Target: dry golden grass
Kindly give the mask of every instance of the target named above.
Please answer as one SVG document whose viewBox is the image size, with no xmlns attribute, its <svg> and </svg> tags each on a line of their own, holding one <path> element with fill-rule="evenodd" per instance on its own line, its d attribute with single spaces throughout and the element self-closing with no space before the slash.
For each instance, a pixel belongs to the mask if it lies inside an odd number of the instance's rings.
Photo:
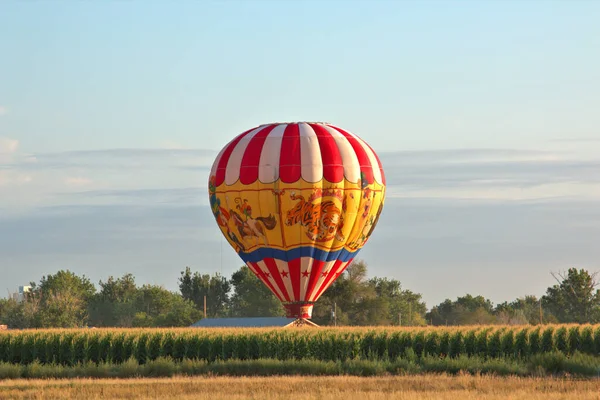
<svg viewBox="0 0 600 400">
<path fill-rule="evenodd" d="M 164 399 L 226 399 L 230 400 L 245 399 L 362 399 L 380 400 L 398 398 L 410 400 L 424 399 L 471 400 L 514 400 L 518 399 L 541 400 L 575 399 L 580 400 L 600 400 L 600 380 L 576 380 L 531 378 L 500 378 L 488 376 L 467 376 L 425 375 L 427 376 L 366 378 L 352 377 L 269 377 L 261 378 L 197 377 L 191 378 L 179 377 L 168 379 L 96 380 L 87 379 L 75 380 L 21 380 L 0 382 L 0 399 Z"/>
</svg>

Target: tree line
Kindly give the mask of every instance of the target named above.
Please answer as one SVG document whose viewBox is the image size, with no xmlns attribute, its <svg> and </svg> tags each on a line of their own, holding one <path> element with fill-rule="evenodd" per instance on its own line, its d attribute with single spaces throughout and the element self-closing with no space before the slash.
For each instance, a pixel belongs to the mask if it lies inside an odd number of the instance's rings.
<svg viewBox="0 0 600 400">
<path fill-rule="evenodd" d="M 54 274 L 42 277 L 39 283 L 32 282 L 30 291 L 26 293 L 23 300 L 0 299 L 0 323 L 14 329 L 61 327 L 159 327 L 188 326 L 204 317 L 204 306 L 206 297 L 206 318 L 235 317 L 284 316 L 285 312 L 280 302 L 247 266 L 241 266 L 229 279 L 217 273 L 211 275 L 185 268 L 178 278 L 179 290 L 174 292 L 157 285 L 137 284 L 133 275 L 129 273 L 117 278 L 111 276 L 105 281 L 100 280 L 98 289 L 85 275 L 79 276 L 68 270 L 60 270 Z M 320 298 L 313 309 L 313 321 L 321 325 L 392 325 L 415 326 L 436 325 L 509 324 L 583 323 L 600 323 L 600 292 L 595 274 L 583 269 L 570 268 L 540 299 L 533 295 L 494 305 L 490 300 L 480 295 L 465 295 L 453 300 L 448 299 L 428 310 L 421 294 L 403 288 L 400 280 L 367 276 L 367 263 L 355 260 Z"/>
</svg>

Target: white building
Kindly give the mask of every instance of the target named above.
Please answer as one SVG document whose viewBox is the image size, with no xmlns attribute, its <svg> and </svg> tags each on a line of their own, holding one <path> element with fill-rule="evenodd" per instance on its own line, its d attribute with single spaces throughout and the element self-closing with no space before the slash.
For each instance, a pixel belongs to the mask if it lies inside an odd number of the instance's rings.
<svg viewBox="0 0 600 400">
<path fill-rule="evenodd" d="M 12 293 L 11 295 L 12 299 L 18 302 L 22 302 L 25 298 L 25 294 L 30 292 L 31 290 L 31 286 L 19 286 L 18 292 Z"/>
</svg>

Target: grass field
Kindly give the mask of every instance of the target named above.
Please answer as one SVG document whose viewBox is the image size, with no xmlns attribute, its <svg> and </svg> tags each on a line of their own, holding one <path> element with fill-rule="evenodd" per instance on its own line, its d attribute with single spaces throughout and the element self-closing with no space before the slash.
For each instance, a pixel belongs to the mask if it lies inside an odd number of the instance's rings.
<svg viewBox="0 0 600 400">
<path fill-rule="evenodd" d="M 395 398 L 410 400 L 424 399 L 461 400 L 514 400 L 518 399 L 537 400 L 556 400 L 561 399 L 600 400 L 600 383 L 596 380 L 573 380 L 549 378 L 503 378 L 488 376 L 465 376 L 428 375 L 409 377 L 380 377 L 372 378 L 350 377 L 209 377 L 152 379 L 102 380 L 83 379 L 79 380 L 24 380 L 0 381 L 0 399 L 184 399 L 226 399 L 230 400 L 247 399 L 341 399 L 381 400 Z"/>
</svg>

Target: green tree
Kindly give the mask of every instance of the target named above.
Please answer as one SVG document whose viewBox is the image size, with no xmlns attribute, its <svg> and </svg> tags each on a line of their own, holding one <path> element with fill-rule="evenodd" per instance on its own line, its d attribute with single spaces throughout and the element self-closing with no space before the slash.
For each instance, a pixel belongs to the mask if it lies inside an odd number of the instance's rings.
<svg viewBox="0 0 600 400">
<path fill-rule="evenodd" d="M 13 311 L 13 310 L 17 304 L 17 302 L 10 298 L 8 299 L 0 299 L 0 324 L 8 324 L 8 317 Z"/>
<path fill-rule="evenodd" d="M 426 315 L 426 320 L 431 322 L 434 325 L 461 325 L 484 324 L 489 324 L 493 323 L 497 320 L 493 314 L 493 305 L 491 301 L 481 296 L 473 296 L 469 294 L 459 297 L 454 301 L 447 299 L 438 305 L 433 307 Z"/>
<path fill-rule="evenodd" d="M 35 295 L 35 293 L 25 293 L 24 299 L 21 301 L 17 301 L 11 298 L 7 299 L 0 299 L 0 324 L 6 324 L 9 328 L 20 329 L 36 328 L 39 327 L 39 320 L 38 315 L 40 308 L 40 297 Z M 36 285 L 32 284 L 32 288 Z"/>
<path fill-rule="evenodd" d="M 69 291 L 54 291 L 44 294 L 41 307 L 37 315 L 37 319 L 40 327 L 60 327 L 64 328 L 83 327 L 87 325 L 87 305 L 84 299 Z"/>
<path fill-rule="evenodd" d="M 42 297 L 47 294 L 52 293 L 58 293 L 68 291 L 77 297 L 87 301 L 87 300 L 93 296 L 96 291 L 95 287 L 85 275 L 80 277 L 68 270 L 60 270 L 53 275 L 43 276 L 38 285 L 33 284 L 32 291 L 41 293 Z"/>
<path fill-rule="evenodd" d="M 107 327 L 111 326 L 128 327 L 132 327 L 136 311 L 136 306 L 135 302 L 138 291 L 134 276 L 129 273 L 117 279 L 110 276 L 106 282 L 99 281 L 100 291 L 93 296 L 89 303 L 90 324 L 94 326 L 100 326 Z"/>
<path fill-rule="evenodd" d="M 558 284 L 548 288 L 545 295 L 542 298 L 542 304 L 546 308 L 563 323 L 593 323 L 600 322 L 600 290 L 596 288 L 599 284 L 596 279 L 597 273 L 591 274 L 585 269 L 570 268 L 566 274 L 559 274 L 561 280 Z"/>
<path fill-rule="evenodd" d="M 188 327 L 202 318 L 202 312 L 195 307 L 194 303 L 178 295 L 174 294 L 172 297 L 172 302 L 168 311 L 163 312 L 154 318 L 154 326 L 163 327 Z"/>
<path fill-rule="evenodd" d="M 343 299 L 338 296 L 343 311 L 345 310 L 348 315 L 349 323 L 353 325 L 377 325 L 374 319 L 383 324 L 387 323 L 386 319 L 389 309 L 388 303 L 377 298 L 375 288 L 368 284 L 367 277 L 368 265 L 362 260 L 357 260 L 349 265 L 339 281 L 341 291 L 338 295 L 344 293 Z"/>
<path fill-rule="evenodd" d="M 367 280 L 367 264 L 360 259 L 351 263 L 346 269 L 323 294 L 315 306 L 313 317 L 316 323 L 324 325 L 333 324 L 332 311 L 337 310 L 337 325 L 383 325 L 398 324 L 400 312 L 403 316 L 402 321 L 403 325 L 425 325 L 424 317 L 426 306 L 420 295 L 407 290 L 403 290 L 399 281 L 392 279 L 375 277 Z"/>
<path fill-rule="evenodd" d="M 32 297 L 26 297 L 24 301 L 19 302 L 12 299 L 0 299 L 0 324 L 5 324 L 12 329 L 25 329 L 38 327 L 37 315 L 39 308 L 39 300 Z"/>
<path fill-rule="evenodd" d="M 166 327 L 169 326 L 189 326 L 201 318 L 201 313 L 190 300 L 184 299 L 180 294 L 169 291 L 159 286 L 153 285 L 143 285 L 137 292 L 135 302 L 135 312 L 132 324 L 137 327 L 158 326 Z"/>
<path fill-rule="evenodd" d="M 528 295 L 510 302 L 504 302 L 496 305 L 494 312 L 498 323 L 511 325 L 516 324 L 540 324 L 540 306 L 541 300 L 532 295 Z M 549 310 L 542 308 L 542 323 L 552 322 L 556 320 Z"/>
<path fill-rule="evenodd" d="M 410 325 L 426 325 L 424 317 L 427 310 L 426 304 L 422 299 L 422 295 L 408 290 L 402 290 L 400 281 L 393 279 L 374 277 L 367 282 L 374 287 L 377 297 L 385 300 L 389 305 L 387 319 L 391 323 L 395 325 L 401 322 L 403 326 Z"/>
<path fill-rule="evenodd" d="M 106 282 L 100 281 L 100 291 L 98 294 L 108 301 L 117 302 L 125 302 L 134 299 L 137 289 L 134 276 L 130 273 L 126 273 L 121 278 L 115 279 L 111 275 Z"/>
<path fill-rule="evenodd" d="M 179 279 L 179 288 L 183 297 L 193 302 L 199 310 L 203 310 L 204 306 L 204 296 L 206 296 L 206 301 L 207 315 L 212 318 L 225 316 L 229 305 L 229 293 L 231 289 L 231 285 L 229 281 L 218 273 L 212 276 L 205 274 L 202 275 L 197 272 L 191 273 L 190 267 L 186 267 L 186 270 L 181 272 L 181 276 Z"/>
<path fill-rule="evenodd" d="M 279 300 L 269 289 L 248 267 L 244 265 L 237 271 L 232 276 L 230 281 L 234 289 L 234 293 L 231 297 L 231 315 L 237 317 L 256 317 L 285 316 L 284 308 Z"/>
<path fill-rule="evenodd" d="M 55 275 L 42 276 L 39 286 L 33 287 L 31 296 L 40 299 L 39 308 L 36 317 L 37 321 L 36 325 L 40 327 L 81 327 L 86 325 L 88 316 L 87 309 L 88 302 L 93 296 L 95 292 L 95 287 L 85 276 L 80 277 L 70 271 L 59 270 Z"/>
<path fill-rule="evenodd" d="M 376 293 L 374 288 L 369 286 L 367 282 L 367 264 L 363 261 L 356 260 L 349 264 L 344 271 L 322 295 L 315 306 L 313 313 L 315 322 L 319 324 L 328 324 L 332 322 L 331 316 L 335 303 L 335 308 L 337 312 L 337 325 L 369 325 L 371 318 L 375 316 L 375 310 L 379 310 L 383 309 L 383 317 L 388 313 L 388 305 L 383 302 L 377 303 L 371 300 L 376 299 Z M 371 309 L 367 305 L 375 309 L 372 313 Z"/>
</svg>

